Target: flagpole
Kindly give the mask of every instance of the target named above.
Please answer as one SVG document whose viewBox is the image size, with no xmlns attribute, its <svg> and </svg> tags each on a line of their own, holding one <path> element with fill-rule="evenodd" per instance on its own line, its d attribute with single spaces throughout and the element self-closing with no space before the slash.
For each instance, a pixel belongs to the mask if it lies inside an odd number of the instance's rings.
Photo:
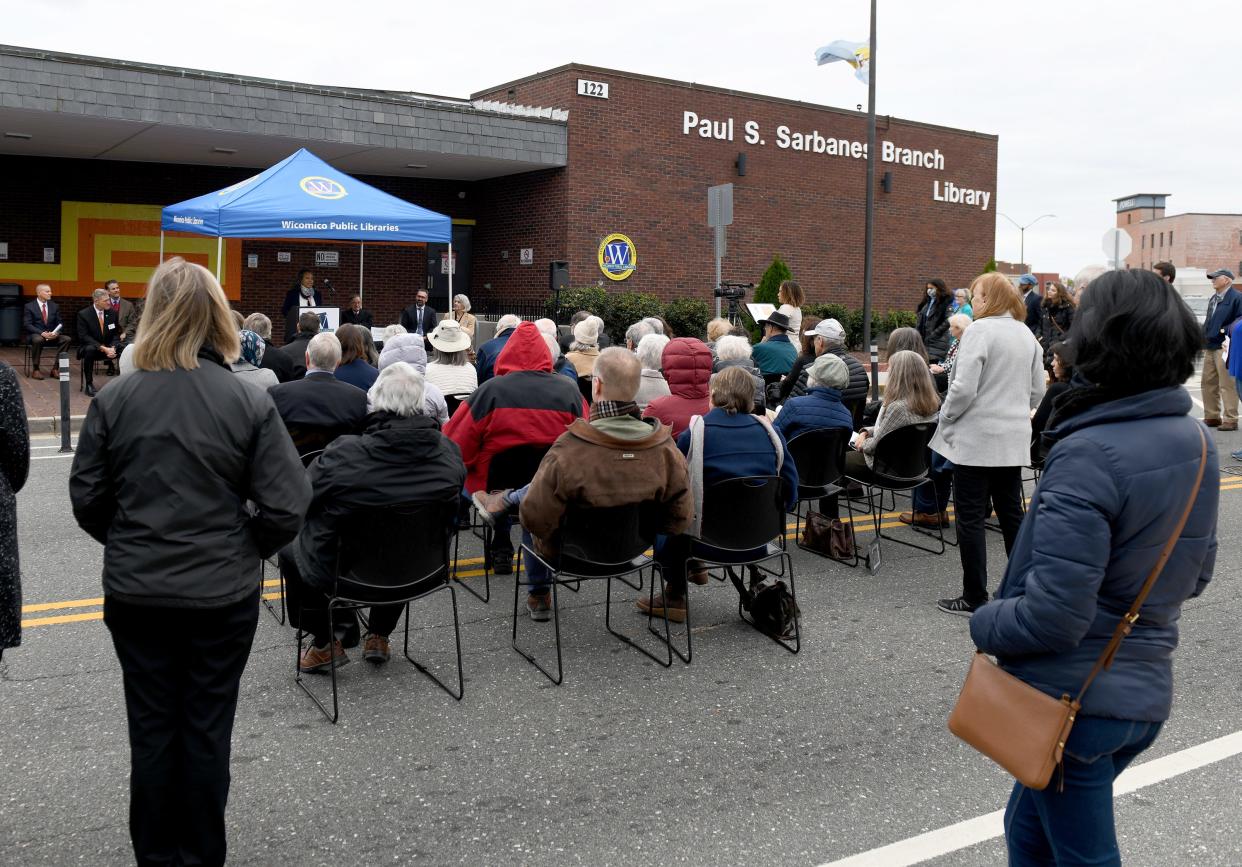
<svg viewBox="0 0 1242 867">
<path fill-rule="evenodd" d="M 871 352 L 873 257 L 876 142 L 876 16 L 877 0 L 871 0 L 868 69 L 868 153 L 866 176 L 866 186 L 864 257 L 863 318 L 863 351 Z M 871 396 L 873 400 L 879 397 L 878 363 L 873 362 L 871 376 Z"/>
</svg>

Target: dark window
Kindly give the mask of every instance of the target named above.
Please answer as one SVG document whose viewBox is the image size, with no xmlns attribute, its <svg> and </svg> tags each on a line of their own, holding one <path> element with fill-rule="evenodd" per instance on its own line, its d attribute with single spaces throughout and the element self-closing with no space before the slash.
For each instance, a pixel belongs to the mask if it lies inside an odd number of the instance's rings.
<svg viewBox="0 0 1242 867">
<path fill-rule="evenodd" d="M 1127 225 L 1131 224 L 1131 220 L 1132 216 L 1131 214 L 1127 214 Z"/>
<path fill-rule="evenodd" d="M 1169 231 L 1169 245 L 1172 246 L 1173 244 L 1173 231 Z"/>
<path fill-rule="evenodd" d="M 1146 241 L 1147 237 L 1148 236 L 1144 235 L 1141 238 L 1141 249 L 1145 249 L 1146 247 Z"/>
<path fill-rule="evenodd" d="M 1164 232 L 1161 232 L 1159 237 L 1160 241 L 1160 247 L 1164 247 Z"/>
</svg>

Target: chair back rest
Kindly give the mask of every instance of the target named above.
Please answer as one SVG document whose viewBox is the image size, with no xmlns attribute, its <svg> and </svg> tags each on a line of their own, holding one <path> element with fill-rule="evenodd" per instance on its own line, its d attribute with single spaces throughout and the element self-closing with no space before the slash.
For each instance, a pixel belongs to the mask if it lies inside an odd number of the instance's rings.
<svg viewBox="0 0 1242 867">
<path fill-rule="evenodd" d="M 845 452 L 851 431 L 841 428 L 810 430 L 791 438 L 786 445 L 788 454 L 793 460 L 798 471 L 799 485 L 805 487 L 823 487 L 836 482 L 843 473 Z"/>
<path fill-rule="evenodd" d="M 873 470 L 876 474 L 903 481 L 911 481 L 925 476 L 929 470 L 928 459 L 928 445 L 937 427 L 936 422 L 924 422 L 905 426 L 886 433 L 877 443 L 873 455 Z"/>
<path fill-rule="evenodd" d="M 450 541 L 456 524 L 458 500 L 456 496 L 446 500 L 420 503 L 399 503 L 358 509 L 348 514 L 342 522 L 338 558 L 338 575 L 351 584 L 373 592 L 391 591 L 392 596 L 409 595 L 424 587 L 429 589 L 447 580 L 449 575 Z"/>
<path fill-rule="evenodd" d="M 867 401 L 865 397 L 845 404 L 850 412 L 853 420 L 853 429 L 857 431 L 864 427 L 863 418 Z"/>
<path fill-rule="evenodd" d="M 297 451 L 300 456 L 323 450 L 337 438 L 342 435 L 353 433 L 354 429 L 348 426 L 333 426 L 313 425 L 293 423 L 286 426 Z"/>
<path fill-rule="evenodd" d="M 593 380 L 593 376 L 589 375 L 585 376 L 579 376 L 577 381 L 580 393 L 589 405 L 593 403 L 592 388 Z"/>
<path fill-rule="evenodd" d="M 469 396 L 468 394 L 446 394 L 444 397 L 447 409 L 447 413 L 450 419 L 454 416 L 458 407 L 465 398 Z"/>
<path fill-rule="evenodd" d="M 488 491 L 520 488 L 529 483 L 533 478 L 543 458 L 551 445 L 530 445 L 513 447 L 493 456 L 489 464 L 488 479 Z"/>
<path fill-rule="evenodd" d="M 558 538 L 559 549 L 562 556 L 608 565 L 624 564 L 643 554 L 654 542 L 657 528 L 656 505 L 652 500 L 637 503 L 595 508 L 570 503 L 560 523 Z"/>
<path fill-rule="evenodd" d="M 740 551 L 761 547 L 781 535 L 785 528 L 786 483 L 778 476 L 755 476 L 729 479 L 708 486 L 704 492 L 700 540 L 714 547 L 729 550 Z"/>
</svg>

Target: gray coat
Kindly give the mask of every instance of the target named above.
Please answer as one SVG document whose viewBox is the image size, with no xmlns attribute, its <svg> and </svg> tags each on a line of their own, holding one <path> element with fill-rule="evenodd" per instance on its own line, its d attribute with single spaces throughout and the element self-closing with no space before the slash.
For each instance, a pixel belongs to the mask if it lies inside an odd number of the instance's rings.
<svg viewBox="0 0 1242 867">
<path fill-rule="evenodd" d="M 986 467 L 1017 467 L 1026 465 L 1030 460 L 1031 410 L 1038 406 L 1045 390 L 1045 375 L 1042 349 L 1023 321 L 1004 315 L 977 319 L 962 335 L 948 390 L 941 408 L 939 426 L 930 444 L 932 449 L 955 464 Z"/>
<path fill-rule="evenodd" d="M 7 648 L 19 645 L 21 634 L 21 592 L 15 496 L 27 480 L 30 456 L 27 417 L 20 386 L 15 373 L 8 365 L 0 362 L 0 654 Z"/>
</svg>

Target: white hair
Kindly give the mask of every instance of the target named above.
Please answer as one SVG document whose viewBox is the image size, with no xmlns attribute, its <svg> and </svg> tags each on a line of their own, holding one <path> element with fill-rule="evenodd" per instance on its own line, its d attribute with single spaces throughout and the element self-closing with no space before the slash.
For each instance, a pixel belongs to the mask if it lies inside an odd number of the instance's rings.
<svg viewBox="0 0 1242 867">
<path fill-rule="evenodd" d="M 266 341 L 270 340 L 271 336 L 272 324 L 270 318 L 263 313 L 255 312 L 246 317 L 244 321 L 243 328 L 254 332 L 261 338 Z"/>
<path fill-rule="evenodd" d="M 956 326 L 964 331 L 973 321 L 972 317 L 963 313 L 958 313 L 948 317 L 948 323 L 952 326 Z"/>
<path fill-rule="evenodd" d="M 386 411 L 404 417 L 425 413 L 425 381 L 423 375 L 407 362 L 395 362 L 383 369 L 368 392 L 368 411 Z"/>
<path fill-rule="evenodd" d="M 517 328 L 521 321 L 520 317 L 514 314 L 505 314 L 499 318 L 496 324 L 495 334 L 498 335 L 507 330 L 513 329 Z"/>
<path fill-rule="evenodd" d="M 463 305 L 463 310 L 467 312 L 471 310 L 471 304 L 469 298 L 464 294 L 458 294 L 453 297 L 454 303 L 459 302 Z"/>
<path fill-rule="evenodd" d="M 339 340 L 334 333 L 323 332 L 313 336 L 307 345 L 308 367 L 316 370 L 333 372 L 339 364 L 342 356 L 342 348 Z"/>
<path fill-rule="evenodd" d="M 663 323 L 659 318 L 653 317 L 647 317 L 642 320 L 642 322 L 650 327 L 653 333 L 664 334 L 664 327 Z"/>
<path fill-rule="evenodd" d="M 635 350 L 638 359 L 643 369 L 660 370 L 662 365 L 662 352 L 670 341 L 668 337 L 662 334 L 651 333 L 641 338 Z"/>
<path fill-rule="evenodd" d="M 642 320 L 633 324 L 626 330 L 625 337 L 626 341 L 636 349 L 644 337 L 658 332 L 647 320 Z"/>
<path fill-rule="evenodd" d="M 558 337 L 558 328 L 556 324 L 552 319 L 546 318 L 540 318 L 534 322 L 536 327 L 542 334 L 554 337 Z"/>
<path fill-rule="evenodd" d="M 752 357 L 752 347 L 746 338 L 734 335 L 725 335 L 718 339 L 715 345 L 717 357 L 720 361 L 725 361 L 743 359 L 748 359 Z"/>
<path fill-rule="evenodd" d="M 398 324 L 390 324 L 385 329 L 383 333 L 383 341 L 386 342 L 395 336 L 408 333 L 406 328 L 402 325 Z"/>
<path fill-rule="evenodd" d="M 555 365 L 556 361 L 560 358 L 561 352 L 558 340 L 553 336 L 542 332 L 541 336 L 544 340 L 550 352 L 553 365 Z"/>
</svg>

